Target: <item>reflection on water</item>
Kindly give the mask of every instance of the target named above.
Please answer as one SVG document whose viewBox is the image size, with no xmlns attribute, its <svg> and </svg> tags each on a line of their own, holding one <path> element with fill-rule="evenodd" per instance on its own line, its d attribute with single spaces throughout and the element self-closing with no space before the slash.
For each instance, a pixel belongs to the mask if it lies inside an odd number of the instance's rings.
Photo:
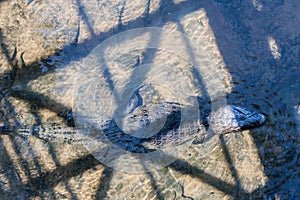
<svg viewBox="0 0 300 200">
<path fill-rule="evenodd" d="M 218 0 L 197 2 L 189 1 L 142 1 L 138 2 L 110 1 L 32 1 L 28 2 L 16 1 L 0 1 L 0 18 L 9 20 L 0 20 L 1 63 L 0 100 L 0 128 L 9 127 L 11 135 L 1 135 L 0 146 L 0 199 L 32 199 L 41 197 L 47 199 L 179 199 L 264 198 L 295 199 L 299 198 L 300 178 L 299 121 L 300 117 L 299 52 L 299 35 L 296 24 L 297 8 L 300 4 L 294 1 L 278 1 L 270 2 L 254 1 L 242 3 L 235 2 L 228 4 Z M 168 79 L 168 88 L 180 91 L 183 97 L 203 94 L 216 101 L 226 92 L 227 102 L 263 113 L 267 120 L 264 126 L 248 131 L 227 134 L 220 138 L 216 137 L 201 145 L 193 145 L 171 165 L 157 171 L 137 174 L 130 174 L 112 170 L 91 156 L 84 146 L 77 142 L 64 143 L 60 140 L 44 141 L 34 137 L 24 138 L 13 134 L 13 129 L 23 124 L 27 125 L 56 123 L 68 127 L 73 104 L 74 90 L 74 81 L 91 81 L 92 73 L 88 71 L 82 71 L 86 65 L 93 69 L 95 62 L 84 59 L 100 42 L 121 31 L 146 26 L 156 26 L 178 30 L 188 35 L 192 40 L 182 40 L 180 45 L 174 41 L 174 51 L 185 54 L 199 66 L 207 68 L 199 73 L 183 59 L 171 53 L 160 50 L 147 50 L 147 45 L 140 47 L 140 51 L 124 52 L 119 47 L 120 54 L 113 62 L 107 63 L 113 68 L 104 75 L 113 77 L 108 85 L 117 88 L 118 84 L 141 81 L 145 76 L 151 80 L 158 80 Z M 166 72 L 158 65 L 137 73 L 134 69 L 136 65 L 150 63 L 162 63 L 174 67 Z M 149 41 L 160 42 L 165 35 L 151 35 Z M 116 63 L 122 62 L 122 67 L 117 70 Z M 129 71 L 132 75 L 124 78 L 124 73 Z M 94 90 L 93 85 L 87 84 L 87 89 Z M 190 48 L 193 41 L 198 48 Z M 102 95 L 95 96 L 101 100 Z M 77 75 L 83 72 L 85 76 Z M 87 101 L 89 96 L 83 96 Z"/>
</svg>

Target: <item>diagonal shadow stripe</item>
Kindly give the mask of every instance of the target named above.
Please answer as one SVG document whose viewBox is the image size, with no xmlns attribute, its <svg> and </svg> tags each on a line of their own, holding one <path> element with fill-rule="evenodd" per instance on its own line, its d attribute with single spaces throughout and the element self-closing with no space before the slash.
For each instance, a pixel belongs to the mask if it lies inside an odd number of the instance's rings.
<svg viewBox="0 0 300 200">
<path fill-rule="evenodd" d="M 30 104 L 36 106 L 40 109 L 46 108 L 47 109 L 58 114 L 56 115 L 63 118 L 63 119 L 67 119 L 67 111 L 72 109 L 60 103 L 59 103 L 56 101 L 43 94 L 36 92 L 28 90 L 21 90 L 19 91 L 10 91 L 11 95 L 16 98 L 19 99 L 27 101 Z"/>
<path fill-rule="evenodd" d="M 25 185 L 25 187 L 27 187 L 34 191 L 38 190 L 43 189 L 51 188 L 55 186 L 63 180 L 69 179 L 76 176 L 81 174 L 85 171 L 90 169 L 100 164 L 98 160 L 97 160 L 91 155 L 87 155 L 71 162 L 68 164 L 64 166 L 59 167 L 53 171 L 47 171 L 41 174 L 39 177 L 30 179 L 30 185 Z"/>
<path fill-rule="evenodd" d="M 194 178 L 196 178 L 200 180 L 204 183 L 208 184 L 214 187 L 220 191 L 226 194 L 233 196 L 236 190 L 236 186 L 232 184 L 230 184 L 215 177 L 192 165 L 187 162 L 183 160 L 178 160 L 168 166 L 170 167 L 170 168 L 175 170 L 180 173 L 185 175 L 187 174 Z M 240 187 L 239 193 L 243 199 L 248 198 L 250 197 L 249 193 L 244 190 Z"/>
</svg>

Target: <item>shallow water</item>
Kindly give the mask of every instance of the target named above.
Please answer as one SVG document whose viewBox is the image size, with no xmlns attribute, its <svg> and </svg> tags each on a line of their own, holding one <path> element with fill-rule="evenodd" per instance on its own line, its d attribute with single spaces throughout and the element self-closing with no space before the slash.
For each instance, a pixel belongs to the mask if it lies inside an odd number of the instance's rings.
<svg viewBox="0 0 300 200">
<path fill-rule="evenodd" d="M 237 2 L 217 1 L 151 1 L 129 2 L 123 1 L 33 1 L 28 4 L 24 1 L 1 2 L 0 19 L 10 10 L 9 20 L 0 22 L 2 58 L 1 71 L 14 65 L 21 67 L 15 80 L 6 93 L 8 79 L 2 79 L 1 100 L 1 122 L 13 125 L 58 123 L 67 126 L 68 111 L 72 109 L 77 127 L 84 128 L 89 124 L 109 119 L 116 114 L 116 110 L 122 110 L 133 91 L 143 83 L 147 83 L 145 103 L 165 101 L 189 104 L 187 97 L 199 95 L 211 99 L 213 109 L 221 104 L 233 104 L 265 114 L 267 120 L 263 127 L 216 137 L 201 145 L 192 145 L 175 156 L 175 162 L 163 167 L 157 160 L 146 159 L 126 153 L 111 155 L 108 160 L 103 160 L 106 144 L 88 146 L 78 143 L 64 144 L 60 140 L 43 141 L 34 137 L 26 138 L 1 135 L 0 194 L 1 199 L 206 199 L 243 199 L 247 198 L 272 199 L 296 199 L 300 197 L 300 154 L 299 150 L 300 108 L 299 31 L 297 27 L 299 15 L 296 9 L 300 4 L 291 0 L 266 2 L 261 1 Z M 116 39 L 116 33 L 144 26 L 166 28 L 179 31 L 187 36 L 169 34 L 158 30 L 140 32 L 136 31 Z M 9 59 L 15 50 L 13 46 L 17 46 L 16 62 Z M 23 60 L 27 66 L 22 66 L 21 51 L 24 51 Z M 110 153 L 114 150 L 109 146 Z"/>
</svg>

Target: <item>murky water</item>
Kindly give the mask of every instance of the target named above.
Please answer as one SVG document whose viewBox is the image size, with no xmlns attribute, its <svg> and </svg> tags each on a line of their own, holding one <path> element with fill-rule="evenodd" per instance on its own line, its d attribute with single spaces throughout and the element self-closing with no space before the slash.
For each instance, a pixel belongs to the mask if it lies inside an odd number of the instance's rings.
<svg viewBox="0 0 300 200">
<path fill-rule="evenodd" d="M 250 130 L 214 137 L 204 144 L 192 145 L 181 154 L 177 155 L 174 163 L 155 170 L 156 164 L 154 160 L 132 160 L 114 155 L 114 163 L 99 160 L 104 153 L 93 146 L 87 146 L 82 143 L 65 143 L 60 140 L 44 141 L 33 136 L 28 138 L 1 134 L 0 199 L 211 199 L 296 199 L 300 197 L 300 154 L 299 150 L 300 108 L 299 32 L 297 28 L 299 3 L 292 1 L 250 1 L 245 3 L 218 1 L 204 1 L 200 3 L 189 1 L 142 1 L 138 2 L 116 1 L 57 1 L 53 2 L 45 1 L 17 1 L 0 3 L 1 13 L 11 11 L 10 20 L 0 23 L 1 59 L 1 73 L 9 74 L 9 67 L 18 66 L 17 76 L 13 79 L 1 75 L 1 126 L 17 127 L 23 124 L 60 124 L 65 127 L 74 125 L 68 118 L 72 109 L 77 127 L 85 126 L 82 116 L 92 118 L 101 116 L 104 122 L 123 108 L 133 91 L 142 84 L 147 83 L 144 99 L 145 103 L 165 101 L 189 104 L 188 96 L 204 96 L 211 99 L 212 107 L 226 103 L 241 106 L 264 114 L 267 120 L 264 126 Z M 158 31 L 133 32 L 115 40 L 108 40 L 123 31 L 146 26 L 163 28 L 178 31 L 188 36 L 172 35 Z M 1 20 L 6 14 L 0 14 Z"/>
</svg>

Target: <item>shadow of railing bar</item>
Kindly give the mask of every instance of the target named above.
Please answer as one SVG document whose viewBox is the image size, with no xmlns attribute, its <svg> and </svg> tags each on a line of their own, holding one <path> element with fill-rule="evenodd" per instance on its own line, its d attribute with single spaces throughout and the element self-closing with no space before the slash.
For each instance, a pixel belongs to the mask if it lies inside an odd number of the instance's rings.
<svg viewBox="0 0 300 200">
<path fill-rule="evenodd" d="M 11 91 L 11 95 L 16 98 L 19 99 L 24 100 L 30 104 L 31 105 L 37 106 L 38 109 L 42 109 L 45 108 L 57 114 L 57 116 L 64 118 L 62 119 L 67 119 L 67 111 L 71 110 L 71 108 L 64 106 L 66 105 L 61 104 L 54 100 L 50 98 L 45 95 L 34 91 L 26 90 L 21 90 L 17 91 Z"/>
<path fill-rule="evenodd" d="M 47 171 L 41 174 L 41 176 L 35 178 L 31 178 L 30 183 L 31 181 L 31 185 L 24 185 L 27 187 L 31 189 L 31 190 L 52 188 L 58 184 L 63 180 L 67 180 L 78 175 L 83 173 L 83 172 L 92 168 L 98 165 L 99 165 L 99 161 L 95 159 L 92 155 L 87 155 L 71 162 L 68 164 L 64 166 L 59 167 L 56 169 L 52 171 Z"/>
<path fill-rule="evenodd" d="M 109 183 L 110 183 L 113 176 L 113 170 L 111 168 L 107 167 L 106 166 L 102 173 L 102 175 L 96 196 L 95 200 L 96 199 L 105 199 L 106 196 L 107 198 L 107 191 L 108 191 L 110 186 Z"/>
<path fill-rule="evenodd" d="M 11 157 L 5 147 L 5 143 L 3 143 L 3 139 L 1 138 L 0 137 L 1 153 L 6 159 L 1 161 L 0 163 L 1 169 L 6 171 L 7 174 L 9 171 L 10 170 L 14 172 L 14 176 L 7 177 L 9 176 L 3 176 L 5 177 L 7 181 L 7 185 L 5 186 L 8 186 L 10 190 L 14 190 L 13 186 L 19 185 L 23 185 L 23 184 L 17 174 L 17 170 L 11 159 Z M 0 187 L 0 196 L 8 193 L 8 191 L 2 189 L 2 187 Z M 9 169 L 7 168 L 8 166 L 9 168 Z M 1 173 L 3 173 L 2 171 Z M 2 185 L 2 182 L 1 183 Z"/>
<path fill-rule="evenodd" d="M 200 180 L 204 183 L 208 184 L 226 194 L 233 196 L 236 189 L 236 186 L 228 183 L 205 172 L 197 167 L 193 166 L 187 162 L 183 160 L 178 160 L 168 166 L 172 169 L 176 170 L 176 171 L 186 175 L 187 174 L 194 178 L 196 178 Z M 241 188 L 239 192 L 239 193 L 243 199 L 248 198 L 249 198 L 249 193 L 244 190 Z"/>
<path fill-rule="evenodd" d="M 82 6 L 81 0 L 76 0 L 77 5 L 78 9 L 78 14 L 82 19 L 87 26 L 90 33 L 92 37 L 95 37 L 96 35 L 94 30 L 92 26 L 89 21 L 89 17 L 86 14 L 84 10 L 84 6 Z"/>
<path fill-rule="evenodd" d="M 240 199 L 239 195 L 242 188 L 238 175 L 238 173 L 234 166 L 234 164 L 229 152 L 224 136 L 224 135 L 221 134 L 219 137 L 219 140 L 221 145 L 222 151 L 227 162 L 229 166 L 229 168 L 231 172 L 236 184 L 235 189 L 235 191 L 233 195 L 235 198 L 236 199 Z"/>
</svg>

